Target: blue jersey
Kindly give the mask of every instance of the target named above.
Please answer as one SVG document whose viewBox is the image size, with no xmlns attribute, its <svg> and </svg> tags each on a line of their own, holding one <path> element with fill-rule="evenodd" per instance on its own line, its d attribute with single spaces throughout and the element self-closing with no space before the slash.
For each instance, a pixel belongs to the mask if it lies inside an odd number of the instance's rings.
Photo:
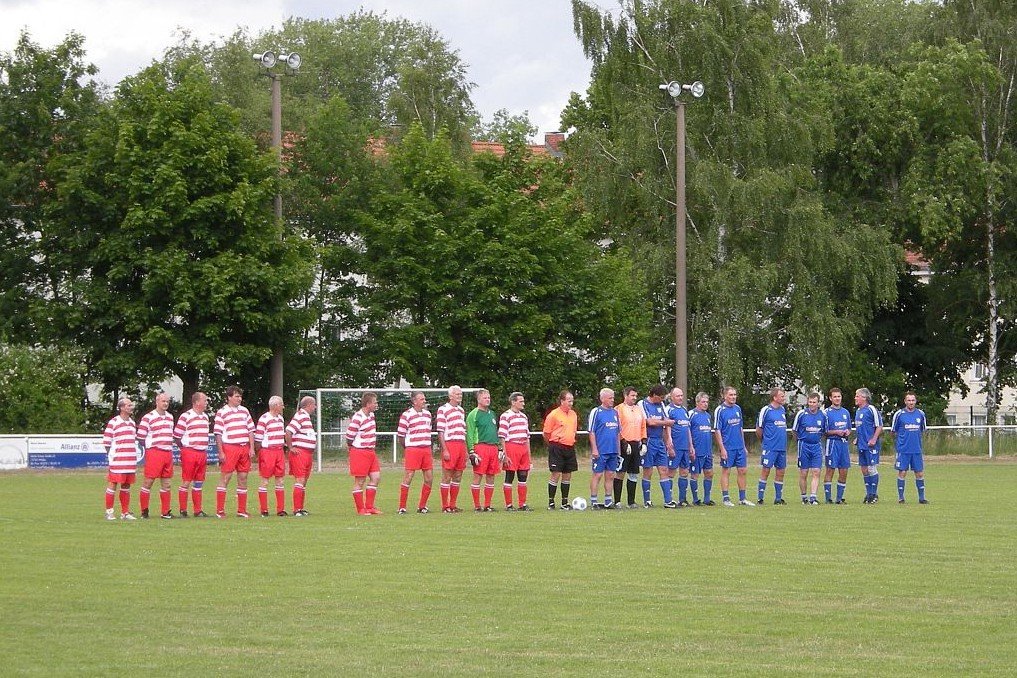
<svg viewBox="0 0 1017 678">
<path fill-rule="evenodd" d="M 731 406 L 723 404 L 714 409 L 714 420 L 715 430 L 719 432 L 725 449 L 730 450 L 741 450 L 745 448 L 742 428 L 743 424 L 743 415 L 740 406 L 736 404 Z"/>
<path fill-rule="evenodd" d="M 900 454 L 919 454 L 923 453 L 922 444 L 922 434 L 926 429 L 927 421 L 923 411 L 916 409 L 910 412 L 905 409 L 901 409 L 894 416 L 892 422 L 892 430 L 896 435 L 896 451 Z"/>
<path fill-rule="evenodd" d="M 708 456 L 712 454 L 712 425 L 710 412 L 697 409 L 692 410 L 690 414 L 690 426 L 692 433 L 692 441 L 697 457 L 704 456 Z"/>
<path fill-rule="evenodd" d="M 676 422 L 671 428 L 673 446 L 676 452 L 685 451 L 689 450 L 689 439 L 690 425 L 689 414 L 685 407 L 668 404 L 665 408 L 666 416 Z"/>
<path fill-rule="evenodd" d="M 795 417 L 792 428 L 798 438 L 799 442 L 810 448 L 819 448 L 823 434 L 826 429 L 826 419 L 821 409 L 813 413 L 805 409 L 799 411 Z"/>
<path fill-rule="evenodd" d="M 651 420 L 655 418 L 662 420 L 667 418 L 663 403 L 653 403 L 644 398 L 641 402 L 647 421 Z M 664 427 L 660 426 L 651 426 L 647 425 L 647 440 L 655 439 L 663 442 L 663 435 Z"/>
<path fill-rule="evenodd" d="M 769 451 L 786 451 L 787 443 L 787 432 L 786 411 L 783 406 L 775 407 L 768 405 L 761 409 L 757 419 L 757 428 L 762 430 L 762 449 Z"/>
<path fill-rule="evenodd" d="M 870 451 L 869 441 L 875 434 L 876 428 L 881 427 L 882 423 L 881 416 L 875 406 L 870 404 L 857 410 L 855 416 L 855 426 L 857 437 L 856 443 L 859 451 Z M 881 448 L 881 440 L 877 439 L 875 445 L 871 450 L 878 452 Z"/>
<path fill-rule="evenodd" d="M 613 408 L 606 408 L 599 406 L 591 410 L 588 420 L 588 430 L 590 435 L 594 436 L 599 454 L 603 455 L 619 453 L 620 445 L 620 424 L 617 411 Z"/>
<path fill-rule="evenodd" d="M 850 432 L 851 426 L 851 416 L 847 409 L 840 407 L 829 407 L 824 410 L 824 414 L 826 418 L 826 431 L 846 431 Z M 847 443 L 847 438 L 843 438 L 838 436 L 831 436 L 827 440 L 837 443 Z"/>
</svg>

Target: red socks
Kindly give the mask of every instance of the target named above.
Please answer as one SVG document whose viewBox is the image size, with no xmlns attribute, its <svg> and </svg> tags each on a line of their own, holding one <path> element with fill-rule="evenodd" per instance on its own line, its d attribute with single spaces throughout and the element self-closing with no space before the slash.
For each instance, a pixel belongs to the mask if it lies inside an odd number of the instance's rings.
<svg viewBox="0 0 1017 678">
<path fill-rule="evenodd" d="M 512 505 L 512 485 L 508 483 L 503 483 L 503 491 L 505 503 L 506 507 Z"/>
<path fill-rule="evenodd" d="M 237 512 L 247 514 L 247 489 L 240 489 L 239 487 L 236 491 L 237 495 Z"/>
<path fill-rule="evenodd" d="M 471 487 L 472 497 L 473 495 L 474 508 L 477 509 L 481 508 L 480 497 L 480 492 L 481 488 L 479 484 L 472 484 Z"/>
<path fill-rule="evenodd" d="M 202 510 L 202 490 L 199 488 L 194 488 L 191 493 L 193 504 L 194 512 L 199 514 Z"/>
<path fill-rule="evenodd" d="M 400 484 L 399 507 L 400 510 L 405 510 L 408 498 L 408 493 L 411 486 L 404 484 Z"/>
<path fill-rule="evenodd" d="M 293 487 L 293 504 L 294 512 L 304 510 L 305 493 L 304 486 L 297 482 Z"/>
<path fill-rule="evenodd" d="M 457 507 L 457 502 L 460 486 L 459 482 L 451 482 L 449 490 L 449 505 L 452 509 Z"/>
<path fill-rule="evenodd" d="M 261 513 L 267 513 L 268 509 L 268 493 L 267 488 L 263 487 L 259 487 L 258 494 L 259 506 Z"/>
<path fill-rule="evenodd" d="M 275 493 L 276 507 L 277 513 L 284 511 L 285 507 L 285 489 L 283 485 L 275 485 Z"/>
<path fill-rule="evenodd" d="M 188 490 L 181 486 L 178 490 L 178 503 L 180 512 L 184 512 L 187 510 L 188 500 Z"/>
<path fill-rule="evenodd" d="M 161 515 L 169 514 L 170 510 L 171 493 L 169 489 L 160 489 L 159 495 L 160 499 Z"/>
<path fill-rule="evenodd" d="M 358 514 L 363 512 L 365 509 L 363 491 L 359 489 L 354 489 L 352 492 L 354 502 Z"/>
<path fill-rule="evenodd" d="M 518 498 L 519 506 L 524 506 L 527 502 L 527 485 L 525 481 L 520 481 L 517 486 L 518 494 Z"/>
<path fill-rule="evenodd" d="M 105 507 L 107 510 L 111 510 L 114 508 L 115 498 L 116 493 L 114 489 L 107 488 L 105 492 Z"/>
<path fill-rule="evenodd" d="M 130 493 L 129 489 L 121 489 L 119 493 L 120 504 L 122 513 L 129 513 Z"/>
<path fill-rule="evenodd" d="M 443 511 L 450 507 L 449 498 L 449 484 L 440 483 L 440 493 L 442 509 Z"/>
<path fill-rule="evenodd" d="M 431 484 L 424 483 L 421 489 L 420 500 L 418 507 L 418 509 L 425 508 L 432 489 Z"/>
<path fill-rule="evenodd" d="M 484 488 L 484 507 L 490 507 L 494 491 L 494 484 L 486 484 Z"/>
<path fill-rule="evenodd" d="M 375 486 L 368 485 L 365 492 L 365 508 L 368 510 L 374 509 L 377 490 L 377 487 Z"/>
<path fill-rule="evenodd" d="M 140 507 L 143 512 L 149 510 L 150 506 L 150 489 L 142 487 L 140 491 Z"/>
<path fill-rule="evenodd" d="M 225 512 L 226 491 L 225 487 L 220 486 L 216 488 L 216 508 L 217 514 L 221 514 Z"/>
</svg>

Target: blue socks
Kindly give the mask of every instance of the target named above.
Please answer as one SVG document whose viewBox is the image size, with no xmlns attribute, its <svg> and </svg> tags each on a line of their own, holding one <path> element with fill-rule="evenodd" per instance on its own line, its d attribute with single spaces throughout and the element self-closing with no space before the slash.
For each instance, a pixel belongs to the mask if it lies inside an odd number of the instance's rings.
<svg viewBox="0 0 1017 678">
<path fill-rule="evenodd" d="M 687 477 L 683 477 L 679 476 L 678 482 L 679 494 L 679 501 L 684 502 L 687 500 L 687 493 L 689 484 L 689 480 Z"/>
<path fill-rule="evenodd" d="M 775 481 L 774 485 L 775 487 L 775 500 L 782 500 L 783 487 L 784 483 L 781 481 Z"/>
<path fill-rule="evenodd" d="M 712 479 L 704 479 L 703 483 L 704 491 L 704 502 L 708 502 L 710 501 L 712 486 L 713 482 Z"/>
<path fill-rule="evenodd" d="M 766 480 L 760 480 L 758 483 L 758 494 L 757 498 L 759 503 L 762 503 L 764 499 L 767 482 Z"/>
<path fill-rule="evenodd" d="M 698 490 L 699 486 L 698 479 L 692 478 L 689 483 L 694 504 L 695 503 L 699 503 L 699 499 Z"/>
<path fill-rule="evenodd" d="M 661 480 L 660 485 L 664 498 L 665 505 L 673 502 L 673 480 L 669 478 L 670 479 Z"/>
<path fill-rule="evenodd" d="M 905 479 L 898 477 L 897 479 L 897 483 L 898 497 L 899 501 L 903 501 L 905 492 Z"/>
<path fill-rule="evenodd" d="M 825 498 L 827 502 L 832 501 L 832 482 L 824 482 L 824 488 Z"/>
<path fill-rule="evenodd" d="M 740 489 L 739 492 L 739 501 L 745 501 L 746 499 L 746 491 Z"/>
<path fill-rule="evenodd" d="M 642 483 L 642 490 L 644 499 L 644 503 L 650 501 L 651 485 L 651 480 L 643 478 Z"/>
<path fill-rule="evenodd" d="M 921 501 L 925 500 L 925 483 L 924 478 L 920 479 L 916 479 L 916 485 L 918 492 L 919 500 Z"/>
<path fill-rule="evenodd" d="M 837 501 L 842 501 L 843 499 L 846 487 L 846 483 L 842 483 L 838 482 L 837 485 L 837 495 L 836 497 Z"/>
</svg>

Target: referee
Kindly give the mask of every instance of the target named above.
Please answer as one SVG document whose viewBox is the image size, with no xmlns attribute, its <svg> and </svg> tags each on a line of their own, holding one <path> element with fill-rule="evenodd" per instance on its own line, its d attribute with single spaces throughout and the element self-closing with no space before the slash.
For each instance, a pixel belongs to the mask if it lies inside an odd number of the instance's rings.
<svg viewBox="0 0 1017 678">
<path fill-rule="evenodd" d="M 555 510 L 555 496 L 560 482 L 562 499 L 561 510 L 571 510 L 569 497 L 571 474 L 578 469 L 575 447 L 578 418 L 573 408 L 574 396 L 570 391 L 565 390 L 560 393 L 559 405 L 546 416 L 543 428 L 543 437 L 548 447 L 548 460 L 551 477 L 548 484 L 548 510 Z"/>
</svg>

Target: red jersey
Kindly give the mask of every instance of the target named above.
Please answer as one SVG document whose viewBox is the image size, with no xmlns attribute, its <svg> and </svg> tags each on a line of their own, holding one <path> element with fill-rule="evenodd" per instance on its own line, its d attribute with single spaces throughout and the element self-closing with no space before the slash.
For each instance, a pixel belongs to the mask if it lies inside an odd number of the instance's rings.
<svg viewBox="0 0 1017 678">
<path fill-rule="evenodd" d="M 225 444 L 249 444 L 249 435 L 255 431 L 255 425 L 251 416 L 246 407 L 238 405 L 235 409 L 226 404 L 216 413 L 213 432 L 217 436 L 221 436 L 221 442 Z"/>
<path fill-rule="evenodd" d="M 136 442 L 137 428 L 135 422 L 130 418 L 124 419 L 117 415 L 108 422 L 103 432 L 103 445 L 109 449 L 108 455 L 109 473 L 132 474 L 137 472 L 137 449 Z"/>
<path fill-rule="evenodd" d="M 419 447 L 430 446 L 431 442 L 430 436 L 432 419 L 431 414 L 426 408 L 418 411 L 411 407 L 402 413 L 397 426 L 397 435 L 404 438 L 405 447 Z"/>
<path fill-rule="evenodd" d="M 281 448 L 285 443 L 285 422 L 282 414 L 273 414 L 270 412 L 266 412 L 259 419 L 256 426 L 254 437 L 256 442 L 260 444 L 263 448 Z"/>
<path fill-rule="evenodd" d="M 314 451 L 316 448 L 316 432 L 313 426 L 310 415 L 303 409 L 298 409 L 294 415 L 286 429 L 291 435 L 291 447 L 298 448 L 309 451 Z"/>
<path fill-rule="evenodd" d="M 529 440 L 529 428 L 527 415 L 523 412 L 515 412 L 510 409 L 501 414 L 499 421 L 498 437 L 506 442 L 525 443 Z"/>
<path fill-rule="evenodd" d="M 179 439 L 181 447 L 203 451 L 207 451 L 209 435 L 209 423 L 208 416 L 204 413 L 199 413 L 191 408 L 179 417 L 173 433 L 174 437 Z"/>
<path fill-rule="evenodd" d="M 168 411 L 161 414 L 155 409 L 143 416 L 137 427 L 137 440 L 143 442 L 146 449 L 172 450 L 173 441 L 174 417 Z"/>
<path fill-rule="evenodd" d="M 442 433 L 445 441 L 465 441 L 466 437 L 465 412 L 461 406 L 453 405 L 450 403 L 446 403 L 437 410 L 436 419 L 436 428 L 438 432 Z"/>
<path fill-rule="evenodd" d="M 346 431 L 345 436 L 350 447 L 354 447 L 358 449 L 369 449 L 373 450 L 376 446 L 376 421 L 373 413 L 368 413 L 361 409 L 354 414 Z"/>
</svg>

